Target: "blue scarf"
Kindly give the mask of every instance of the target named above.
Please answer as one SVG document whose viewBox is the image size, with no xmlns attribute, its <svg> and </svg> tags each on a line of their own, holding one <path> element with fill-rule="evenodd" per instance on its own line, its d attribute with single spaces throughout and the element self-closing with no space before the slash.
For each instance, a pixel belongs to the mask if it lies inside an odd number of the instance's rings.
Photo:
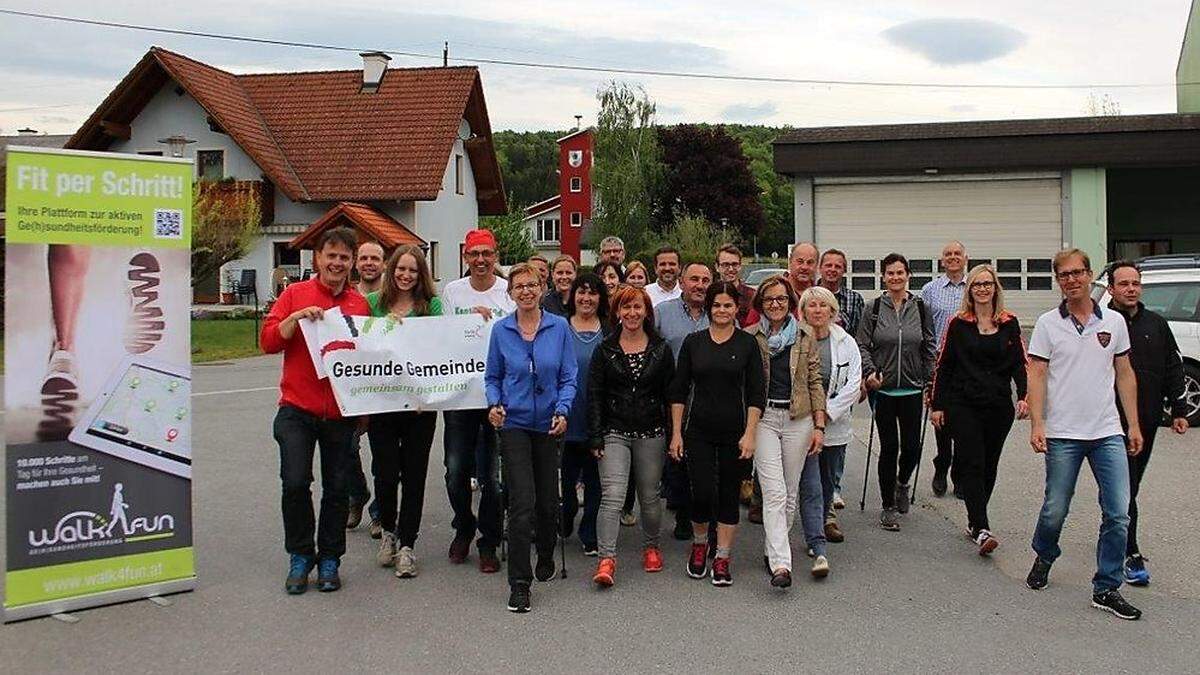
<svg viewBox="0 0 1200 675">
<path fill-rule="evenodd" d="M 796 342 L 798 326 L 798 322 L 789 312 L 784 324 L 778 333 L 770 334 L 770 322 L 764 315 L 760 320 L 760 328 L 767 337 L 767 345 L 770 356 L 774 357 L 784 350 L 790 347 Z"/>
</svg>

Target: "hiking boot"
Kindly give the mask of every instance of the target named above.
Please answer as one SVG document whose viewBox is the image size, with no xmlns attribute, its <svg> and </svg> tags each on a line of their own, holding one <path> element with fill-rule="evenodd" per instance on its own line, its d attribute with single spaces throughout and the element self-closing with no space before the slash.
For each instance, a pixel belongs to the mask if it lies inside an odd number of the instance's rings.
<svg viewBox="0 0 1200 675">
<path fill-rule="evenodd" d="M 937 497 L 944 497 L 947 491 L 947 478 L 945 474 L 938 472 L 934 475 L 931 484 L 932 493 Z"/>
<path fill-rule="evenodd" d="M 897 483 L 895 489 L 894 495 L 895 503 L 895 510 L 902 514 L 908 513 L 910 504 L 910 492 L 909 485 Z"/>
<path fill-rule="evenodd" d="M 622 526 L 632 526 L 637 524 L 637 516 L 631 511 L 622 511 L 620 518 L 620 522 Z"/>
<path fill-rule="evenodd" d="M 417 576 L 418 572 L 416 557 L 412 548 L 408 546 L 403 546 L 397 551 L 394 560 L 396 578 L 412 578 Z"/>
<path fill-rule="evenodd" d="M 1150 575 L 1148 570 L 1145 565 L 1146 559 L 1139 553 L 1126 558 L 1124 568 L 1124 578 L 1127 583 L 1134 586 L 1147 586 L 1150 582 Z"/>
<path fill-rule="evenodd" d="M 987 529 L 980 529 L 975 535 L 973 539 L 978 546 L 978 551 L 980 556 L 986 556 L 991 554 L 1000 544 L 999 540 Z"/>
<path fill-rule="evenodd" d="M 1137 620 L 1141 618 L 1142 612 L 1127 602 L 1116 588 L 1115 589 L 1092 595 L 1092 606 L 1109 612 L 1124 620 Z"/>
<path fill-rule="evenodd" d="M 826 540 L 832 543 L 840 543 L 844 541 L 844 534 L 836 520 L 830 520 L 825 523 L 824 530 Z"/>
<path fill-rule="evenodd" d="M 730 570 L 730 560 L 728 557 L 714 558 L 711 573 L 711 582 L 713 586 L 731 586 L 733 582 Z"/>
<path fill-rule="evenodd" d="M 349 504 L 346 527 L 347 530 L 354 530 L 361 522 L 365 505 L 352 500 Z"/>
<path fill-rule="evenodd" d="M 821 579 L 827 577 L 830 571 L 830 565 L 825 555 L 817 555 L 813 561 L 811 568 L 811 575 L 815 578 Z"/>
<path fill-rule="evenodd" d="M 449 559 L 452 564 L 464 564 L 469 555 L 469 550 L 472 537 L 468 534 L 464 534 L 458 533 L 454 538 L 450 546 L 448 555 Z"/>
<path fill-rule="evenodd" d="M 615 569 L 616 565 L 615 558 L 606 557 L 600 559 L 595 573 L 593 577 L 593 583 L 600 587 L 606 588 L 611 587 L 614 583 Z"/>
<path fill-rule="evenodd" d="M 381 534 L 381 539 L 378 551 L 376 557 L 377 564 L 382 567 L 389 567 L 393 566 L 396 553 L 396 545 L 395 535 L 391 532 L 385 532 Z"/>
<path fill-rule="evenodd" d="M 1026 581 L 1027 586 L 1033 590 L 1039 590 L 1045 588 L 1048 583 L 1048 577 L 1051 567 L 1051 563 L 1043 561 L 1040 557 L 1035 559 L 1031 569 L 1027 576 Z"/>
<path fill-rule="evenodd" d="M 317 590 L 321 592 L 332 592 L 341 589 L 341 582 L 338 570 L 340 565 L 340 559 L 328 557 L 318 560 L 318 571 Z"/>
<path fill-rule="evenodd" d="M 890 509 L 886 508 L 881 511 L 880 520 L 880 525 L 882 529 L 889 531 L 900 531 L 899 515 L 895 508 Z"/>
<path fill-rule="evenodd" d="M 369 527 L 369 534 L 371 539 L 380 539 L 382 535 L 382 526 L 380 520 L 377 518 L 372 518 Z"/>
<path fill-rule="evenodd" d="M 661 571 L 663 567 L 663 561 L 661 553 L 659 549 L 651 546 L 643 550 L 643 570 L 648 573 L 653 573 Z"/>
<path fill-rule="evenodd" d="M 791 574 L 789 570 L 781 568 L 772 574 L 770 583 L 772 587 L 779 588 L 787 588 L 791 586 L 792 582 Z"/>
<path fill-rule="evenodd" d="M 708 571 L 707 556 L 708 544 L 700 543 L 693 543 L 686 568 L 688 576 L 694 579 L 700 579 L 705 577 Z"/>
<path fill-rule="evenodd" d="M 598 547 L 596 542 L 592 542 L 582 544 L 582 551 L 585 556 L 590 557 L 594 557 L 598 556 Z"/>
<path fill-rule="evenodd" d="M 843 498 L 840 492 L 834 492 L 832 500 L 832 505 L 834 509 L 845 509 L 845 503 Z"/>
<path fill-rule="evenodd" d="M 530 599 L 530 586 L 520 583 L 512 585 L 509 600 L 507 606 L 508 611 L 516 613 L 526 613 L 531 610 Z"/>
<path fill-rule="evenodd" d="M 763 520 L 762 504 L 753 504 L 748 508 L 747 517 L 748 521 L 755 524 L 762 524 Z"/>
<path fill-rule="evenodd" d="M 288 594 L 297 595 L 302 594 L 307 591 L 309 575 L 316 565 L 314 557 L 300 554 L 291 554 L 288 575 L 285 581 L 285 590 Z"/>
<path fill-rule="evenodd" d="M 556 571 L 553 553 L 547 557 L 539 555 L 535 568 L 535 577 L 538 582 L 547 582 L 554 579 Z"/>
<path fill-rule="evenodd" d="M 673 532 L 673 537 L 677 540 L 685 541 L 691 539 L 693 535 L 693 529 L 689 519 L 686 516 L 680 517 L 677 512 L 675 526 Z"/>
<path fill-rule="evenodd" d="M 479 549 L 479 568 L 480 572 L 487 574 L 497 573 L 500 569 L 500 562 L 496 555 L 495 550 L 489 550 Z"/>
</svg>

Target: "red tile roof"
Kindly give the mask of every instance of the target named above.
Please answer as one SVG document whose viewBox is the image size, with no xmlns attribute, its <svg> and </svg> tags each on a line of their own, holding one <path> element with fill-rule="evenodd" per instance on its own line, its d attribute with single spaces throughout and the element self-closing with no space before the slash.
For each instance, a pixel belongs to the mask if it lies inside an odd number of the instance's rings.
<svg viewBox="0 0 1200 675">
<path fill-rule="evenodd" d="M 461 119 L 467 119 L 474 137 L 465 146 L 475 175 L 481 214 L 503 213 L 507 209 L 478 70 L 472 67 L 388 69 L 376 93 L 361 93 L 362 70 L 236 75 L 154 46 L 72 138 L 67 147 L 104 150 L 113 140 L 103 133 L 102 121 L 128 124 L 169 78 L 181 85 L 289 197 L 296 201 L 370 200 L 433 200 L 438 196 Z"/>
<path fill-rule="evenodd" d="M 410 244 L 423 246 L 427 243 L 394 218 L 366 204 L 350 202 L 339 202 L 288 244 L 293 248 L 313 248 L 317 239 L 323 231 L 331 227 L 340 226 L 352 226 L 368 236 L 364 239 L 377 240 L 388 252 L 401 244 Z"/>
</svg>

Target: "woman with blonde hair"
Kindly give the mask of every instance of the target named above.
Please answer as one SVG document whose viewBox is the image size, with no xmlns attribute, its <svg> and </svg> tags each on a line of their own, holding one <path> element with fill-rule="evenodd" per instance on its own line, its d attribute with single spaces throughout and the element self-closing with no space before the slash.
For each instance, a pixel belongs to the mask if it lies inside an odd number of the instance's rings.
<svg viewBox="0 0 1200 675">
<path fill-rule="evenodd" d="M 955 463 L 968 515 L 968 535 L 978 548 L 979 555 L 988 555 L 998 547 L 999 541 L 990 530 L 986 508 L 994 487 L 1001 452 L 1015 415 L 1020 419 L 1029 415 L 1026 400 L 1026 355 L 1018 319 L 1004 309 L 1003 292 L 996 273 L 990 265 L 978 265 L 968 273 L 960 311 L 949 323 L 935 372 L 931 419 L 936 428 L 947 427 L 955 442 Z M 1018 398 L 1015 411 L 1011 401 L 1013 384 Z"/>
<path fill-rule="evenodd" d="M 647 285 L 649 278 L 648 272 L 646 266 L 640 261 L 634 259 L 627 267 L 625 273 L 626 277 L 626 281 L 629 285 L 639 289 L 643 288 Z"/>
<path fill-rule="evenodd" d="M 382 533 L 376 560 L 380 566 L 395 568 L 395 577 L 406 578 L 417 577 L 417 560 L 413 550 L 421 521 L 429 457 L 436 426 L 436 411 L 399 411 L 372 415 L 368 427 L 372 456 L 372 471 Z M 398 322 L 410 317 L 439 316 L 443 313 L 441 301 L 434 293 L 435 286 L 425 257 L 420 247 L 404 245 L 397 248 L 387 261 L 381 290 L 366 295 L 373 317 L 389 317 Z"/>
</svg>

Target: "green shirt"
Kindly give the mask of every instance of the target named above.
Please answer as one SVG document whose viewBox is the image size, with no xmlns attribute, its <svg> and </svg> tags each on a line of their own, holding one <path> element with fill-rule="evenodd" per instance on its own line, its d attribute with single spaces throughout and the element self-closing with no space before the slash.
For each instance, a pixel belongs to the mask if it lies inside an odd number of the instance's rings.
<svg viewBox="0 0 1200 675">
<path fill-rule="evenodd" d="M 381 291 L 377 291 L 367 294 L 366 298 L 370 308 L 371 316 L 376 317 L 382 317 L 388 315 L 388 310 L 380 306 Z M 428 312 L 422 316 L 441 316 L 443 312 L 441 301 L 439 297 L 435 296 L 430 300 Z M 411 312 L 405 316 L 413 316 Z"/>
</svg>

